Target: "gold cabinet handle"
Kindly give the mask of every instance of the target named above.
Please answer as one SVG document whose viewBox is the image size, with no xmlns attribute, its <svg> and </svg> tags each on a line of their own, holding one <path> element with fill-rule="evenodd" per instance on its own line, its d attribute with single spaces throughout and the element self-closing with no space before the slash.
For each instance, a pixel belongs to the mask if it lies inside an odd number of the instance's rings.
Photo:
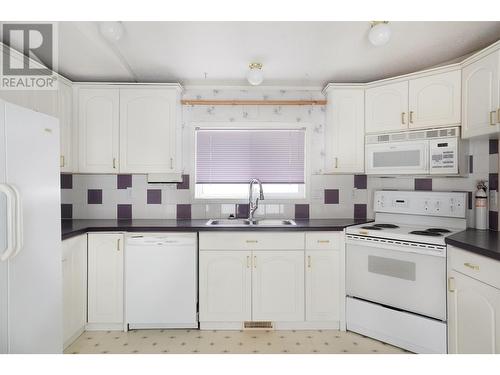
<svg viewBox="0 0 500 375">
<path fill-rule="evenodd" d="M 404 125 L 405 125 L 405 118 L 406 112 L 402 112 L 401 115 L 401 124 Z"/>
<path fill-rule="evenodd" d="M 449 277 L 448 280 L 448 291 L 450 292 L 454 292 L 455 290 L 455 279 L 453 277 Z"/>
<path fill-rule="evenodd" d="M 409 113 L 409 121 L 412 125 L 413 121 L 413 113 L 415 112 L 411 111 Z"/>
<path fill-rule="evenodd" d="M 317 240 L 317 243 L 324 243 L 322 244 L 330 243 L 330 240 Z"/>
<path fill-rule="evenodd" d="M 467 262 L 463 264 L 465 265 L 463 266 L 465 266 L 471 269 L 475 270 L 479 270 L 480 267 L 477 265 L 475 265 Z"/>
<path fill-rule="evenodd" d="M 500 108 L 498 108 L 497 111 L 497 123 L 500 123 Z"/>
<path fill-rule="evenodd" d="M 334 168 L 337 169 L 338 167 L 338 157 L 335 157 L 334 160 Z"/>
<path fill-rule="evenodd" d="M 247 268 L 250 268 L 250 256 L 247 256 L 246 259 L 246 264 Z"/>
<path fill-rule="evenodd" d="M 246 243 L 258 243 L 258 240 L 246 240 Z"/>
<path fill-rule="evenodd" d="M 61 155 L 60 158 L 60 167 L 64 167 L 65 165 L 65 159 L 64 155 Z"/>
<path fill-rule="evenodd" d="M 490 111 L 489 117 L 490 121 L 490 125 L 495 125 L 495 123 L 493 117 L 497 111 Z"/>
<path fill-rule="evenodd" d="M 120 239 L 117 239 L 117 251 L 120 251 Z"/>
<path fill-rule="evenodd" d="M 311 268 L 311 258 L 310 254 L 307 258 L 307 267 L 310 268 Z"/>
<path fill-rule="evenodd" d="M 254 268 L 257 268 L 257 256 L 254 256 Z"/>
<path fill-rule="evenodd" d="M 170 169 L 173 169 L 173 158 L 170 158 Z"/>
<path fill-rule="evenodd" d="M 116 158 L 113 158 L 113 169 L 116 169 Z"/>
</svg>

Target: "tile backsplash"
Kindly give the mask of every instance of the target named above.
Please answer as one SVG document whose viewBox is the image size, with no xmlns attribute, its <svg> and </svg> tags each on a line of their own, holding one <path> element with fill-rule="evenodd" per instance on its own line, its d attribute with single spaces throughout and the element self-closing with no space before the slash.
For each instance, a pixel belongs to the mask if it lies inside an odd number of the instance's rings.
<svg viewBox="0 0 500 375">
<path fill-rule="evenodd" d="M 194 148 L 194 128 L 204 123 L 225 122 L 243 123 L 260 122 L 270 123 L 275 122 L 302 123 L 309 131 L 311 143 L 308 156 L 310 175 L 306 176 L 309 181 L 310 188 L 307 200 L 279 202 L 262 202 L 255 216 L 297 218 L 373 217 L 372 198 L 374 190 L 383 189 L 458 191 L 467 191 L 471 200 L 477 180 L 484 179 L 494 183 L 496 177 L 492 176 L 495 172 L 498 180 L 498 140 L 496 146 L 487 140 L 473 140 L 469 146 L 470 174 L 466 177 L 372 177 L 364 175 L 323 175 L 324 149 L 325 106 L 184 106 L 181 128 L 183 147 L 182 161 L 183 169 L 183 179 L 181 183 L 148 184 L 146 175 L 133 174 L 105 175 L 61 174 L 62 204 L 61 211 L 63 218 L 101 218 L 202 219 L 226 217 L 232 214 L 238 217 L 247 217 L 248 205 L 241 201 L 228 202 L 224 204 L 193 200 L 191 191 Z M 183 98 L 191 99 L 324 99 L 320 90 L 195 90 L 187 89 Z M 474 225 L 472 203 L 468 211 L 469 226 Z M 490 208 L 490 217 L 497 212 L 499 208 Z"/>
</svg>

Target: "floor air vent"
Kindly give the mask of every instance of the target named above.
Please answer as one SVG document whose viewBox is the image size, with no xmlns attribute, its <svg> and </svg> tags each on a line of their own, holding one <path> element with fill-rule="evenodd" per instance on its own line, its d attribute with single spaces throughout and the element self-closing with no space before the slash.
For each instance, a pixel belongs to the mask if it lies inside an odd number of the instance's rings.
<svg viewBox="0 0 500 375">
<path fill-rule="evenodd" d="M 244 324 L 244 329 L 247 330 L 256 330 L 261 329 L 266 330 L 273 329 L 273 323 L 270 321 L 245 321 Z"/>
</svg>

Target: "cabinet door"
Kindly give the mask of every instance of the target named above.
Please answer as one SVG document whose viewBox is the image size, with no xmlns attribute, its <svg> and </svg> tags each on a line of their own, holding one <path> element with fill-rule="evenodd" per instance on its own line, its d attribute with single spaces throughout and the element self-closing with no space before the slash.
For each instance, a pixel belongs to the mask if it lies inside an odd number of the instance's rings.
<svg viewBox="0 0 500 375">
<path fill-rule="evenodd" d="M 339 251 L 331 250 L 327 251 L 321 250 L 306 250 L 306 274 L 305 278 L 306 292 L 306 321 L 340 321 L 340 256 Z"/>
<path fill-rule="evenodd" d="M 123 318 L 123 238 L 122 234 L 102 233 L 88 235 L 88 323 L 123 323 Z"/>
<path fill-rule="evenodd" d="M 460 123 L 461 99 L 461 70 L 438 74 L 411 80 L 409 84 L 409 128 L 417 128 L 448 125 L 455 125 Z"/>
<path fill-rule="evenodd" d="M 85 327 L 87 314 L 87 235 L 82 235 L 62 242 L 63 258 L 62 256 L 63 268 L 63 337 L 64 347 L 67 347 Z"/>
<path fill-rule="evenodd" d="M 500 131 L 499 119 L 500 111 L 496 112 L 500 108 L 499 99 L 499 87 L 500 89 L 499 77 L 500 51 L 496 51 L 462 69 L 462 110 L 463 114 L 462 133 L 462 138 L 468 138 L 483 135 L 496 133 Z"/>
<path fill-rule="evenodd" d="M 119 121 L 119 91 L 116 89 L 88 89 L 79 89 L 78 100 L 78 122 L 79 166 L 79 172 L 86 173 L 118 173 Z"/>
<path fill-rule="evenodd" d="M 276 321 L 303 321 L 305 317 L 304 314 L 304 251 L 268 251 L 253 251 L 252 297 L 252 320 L 257 321 L 267 320 Z"/>
<path fill-rule="evenodd" d="M 120 171 L 128 173 L 167 173 L 175 170 L 175 157 L 177 109 L 179 100 L 177 89 L 120 89 Z"/>
<path fill-rule="evenodd" d="M 62 172 L 73 172 L 72 165 L 73 167 L 72 152 L 72 88 L 69 84 L 59 81 L 58 86 L 58 114 L 60 129 L 60 164 Z"/>
<path fill-rule="evenodd" d="M 199 261 L 199 301 L 200 321 L 209 322 L 219 322 L 246 321 L 251 320 L 251 251 L 201 251 Z"/>
<path fill-rule="evenodd" d="M 326 136 L 327 158 L 326 158 L 328 164 L 324 167 L 327 172 L 348 173 L 364 173 L 364 89 L 333 89 L 328 95 L 327 122 Z"/>
<path fill-rule="evenodd" d="M 366 105 L 365 110 L 365 124 L 367 133 L 387 132 L 404 130 L 408 128 L 408 81 L 394 83 L 367 89 L 365 92 Z"/>
<path fill-rule="evenodd" d="M 491 354 L 500 354 L 500 290 L 458 272 L 451 270 L 449 274 L 448 313 L 448 340 L 449 352 L 463 354 L 472 353 Z"/>
</svg>

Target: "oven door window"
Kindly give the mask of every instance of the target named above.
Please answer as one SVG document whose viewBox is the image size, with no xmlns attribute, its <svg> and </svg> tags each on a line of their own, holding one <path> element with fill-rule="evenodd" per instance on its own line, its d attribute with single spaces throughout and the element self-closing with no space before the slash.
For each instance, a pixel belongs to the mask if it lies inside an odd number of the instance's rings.
<svg viewBox="0 0 500 375">
<path fill-rule="evenodd" d="M 412 262 L 377 256 L 369 255 L 368 258 L 368 270 L 369 272 L 410 281 L 416 281 L 416 263 Z"/>
</svg>

